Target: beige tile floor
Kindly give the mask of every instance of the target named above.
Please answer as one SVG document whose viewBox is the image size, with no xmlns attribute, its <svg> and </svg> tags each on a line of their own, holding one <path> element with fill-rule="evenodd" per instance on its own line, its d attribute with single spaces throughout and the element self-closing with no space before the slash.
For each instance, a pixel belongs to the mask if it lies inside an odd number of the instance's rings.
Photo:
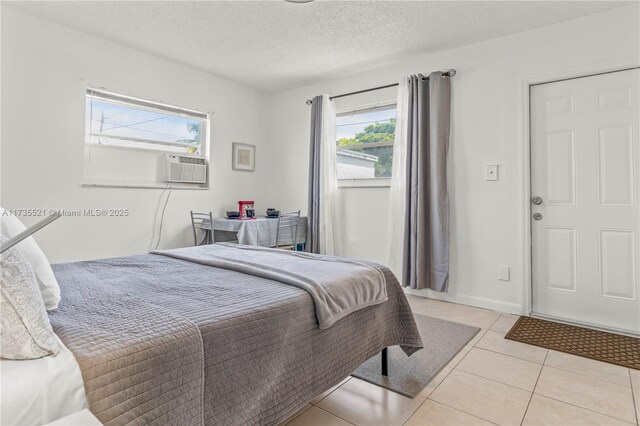
<svg viewBox="0 0 640 426">
<path fill-rule="evenodd" d="M 562 425 L 639 425 L 640 411 L 640 371 L 632 370 L 503 339 L 517 318 L 509 314 L 412 296 L 408 296 L 414 312 L 481 327 L 481 331 L 434 379 L 415 399 L 408 398 L 355 378 L 349 378 L 334 388 L 319 396 L 299 412 L 288 424 L 293 426 L 370 425 Z"/>
</svg>

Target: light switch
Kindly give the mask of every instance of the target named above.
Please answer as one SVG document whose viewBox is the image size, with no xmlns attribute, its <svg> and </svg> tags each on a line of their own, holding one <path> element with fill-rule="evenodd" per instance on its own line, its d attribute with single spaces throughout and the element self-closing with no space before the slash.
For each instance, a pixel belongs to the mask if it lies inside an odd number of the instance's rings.
<svg viewBox="0 0 640 426">
<path fill-rule="evenodd" d="M 485 174 L 485 180 L 498 180 L 498 165 L 486 165 Z"/>
<path fill-rule="evenodd" d="M 498 276 L 499 280 L 504 281 L 510 281 L 510 267 L 506 265 L 499 265 L 498 268 Z"/>
</svg>

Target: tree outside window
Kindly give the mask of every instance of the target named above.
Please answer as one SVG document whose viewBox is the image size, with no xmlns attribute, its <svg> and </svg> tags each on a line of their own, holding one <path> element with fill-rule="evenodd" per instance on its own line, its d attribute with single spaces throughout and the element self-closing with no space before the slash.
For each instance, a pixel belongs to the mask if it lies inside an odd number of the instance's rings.
<svg viewBox="0 0 640 426">
<path fill-rule="evenodd" d="M 392 177 L 392 159 L 396 120 L 395 121 L 396 112 L 395 105 L 343 114 L 337 116 L 337 157 L 338 179 L 388 178 Z"/>
</svg>

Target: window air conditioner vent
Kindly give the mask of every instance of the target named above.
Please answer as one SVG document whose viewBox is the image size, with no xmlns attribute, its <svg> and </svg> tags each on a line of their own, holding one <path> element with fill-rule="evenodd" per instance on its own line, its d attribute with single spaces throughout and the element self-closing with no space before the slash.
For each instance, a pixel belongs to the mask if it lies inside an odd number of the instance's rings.
<svg viewBox="0 0 640 426">
<path fill-rule="evenodd" d="M 188 183 L 206 184 L 207 180 L 207 167 L 205 158 L 168 154 L 164 154 L 163 182 Z"/>
</svg>

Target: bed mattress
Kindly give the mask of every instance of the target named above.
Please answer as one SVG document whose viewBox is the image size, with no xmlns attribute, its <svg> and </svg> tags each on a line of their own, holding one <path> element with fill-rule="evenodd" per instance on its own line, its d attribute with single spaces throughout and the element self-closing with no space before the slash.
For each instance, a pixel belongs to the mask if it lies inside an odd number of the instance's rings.
<svg viewBox="0 0 640 426">
<path fill-rule="evenodd" d="M 58 355 L 29 360 L 14 360 L 0 359 L 0 382 L 1 386 L 0 401 L 0 425 L 36 425 L 45 424 L 81 410 L 87 407 L 87 403 L 80 369 L 73 355 L 58 337 L 60 351 Z"/>
<path fill-rule="evenodd" d="M 77 358 L 83 376 L 90 410 L 105 424 L 206 424 L 217 425 L 250 424 L 275 424 L 287 418 L 306 403 L 350 374 L 363 362 L 387 346 L 401 345 L 409 355 L 421 347 L 422 343 L 406 298 L 393 274 L 384 268 L 388 298 L 386 302 L 354 312 L 324 330 L 319 329 L 312 299 L 304 290 L 272 280 L 159 255 L 145 255 L 57 265 L 53 268 L 62 290 L 62 300 L 57 311 L 50 315 L 53 328 Z"/>
</svg>

